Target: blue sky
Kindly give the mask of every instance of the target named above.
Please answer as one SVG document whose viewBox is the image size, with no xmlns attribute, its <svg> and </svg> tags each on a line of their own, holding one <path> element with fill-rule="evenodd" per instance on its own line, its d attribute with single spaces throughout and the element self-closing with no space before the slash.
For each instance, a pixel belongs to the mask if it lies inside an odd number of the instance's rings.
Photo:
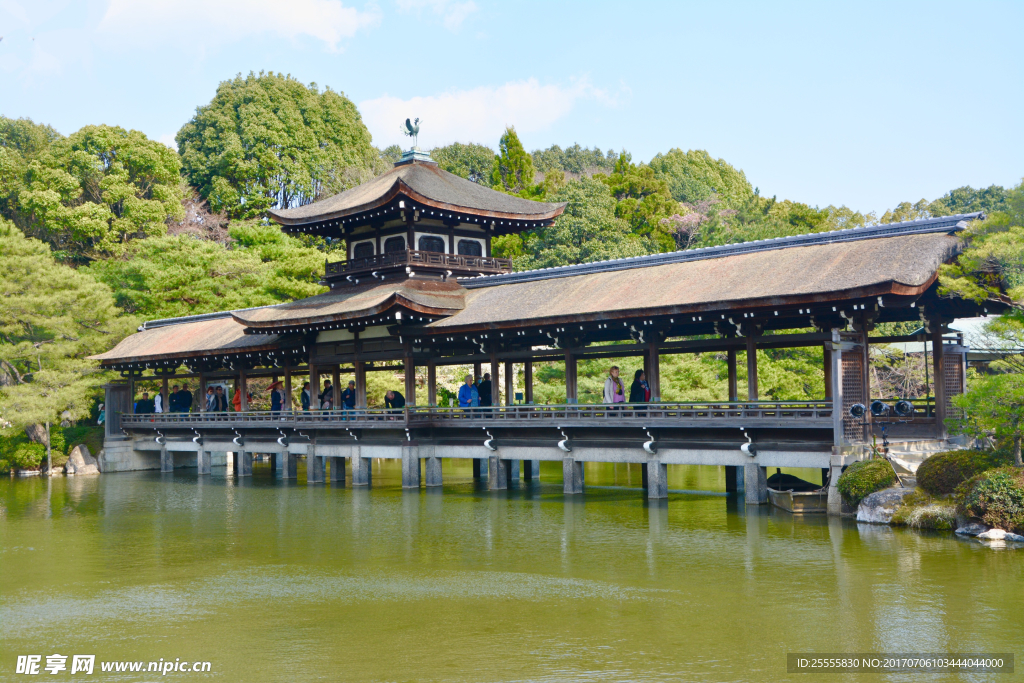
<svg viewBox="0 0 1024 683">
<path fill-rule="evenodd" d="M 744 170 L 763 193 L 820 205 L 839 204 L 879 213 L 903 200 L 930 199 L 961 185 L 1017 184 L 1024 175 L 1024 2 L 754 2 L 491 2 L 487 0 L 85 0 L 74 1 L 0 0 L 0 114 L 50 123 L 66 134 L 92 122 L 120 125 L 168 142 L 197 106 L 210 101 L 218 83 L 240 72 L 274 70 L 347 93 L 358 105 L 378 146 L 401 141 L 397 126 L 407 116 L 422 118 L 421 148 L 462 140 L 495 145 L 504 125 L 515 125 L 528 149 L 573 143 L 628 150 L 640 161 L 671 148 L 704 149 Z"/>
</svg>

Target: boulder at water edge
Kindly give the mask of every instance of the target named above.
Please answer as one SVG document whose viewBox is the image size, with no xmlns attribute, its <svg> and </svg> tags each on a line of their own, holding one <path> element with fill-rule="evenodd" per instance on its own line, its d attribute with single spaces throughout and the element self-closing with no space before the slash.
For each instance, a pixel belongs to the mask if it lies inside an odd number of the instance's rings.
<svg viewBox="0 0 1024 683">
<path fill-rule="evenodd" d="M 1024 542 L 1024 536 L 1008 532 L 998 528 L 994 528 L 977 535 L 976 537 L 981 540 L 994 541 L 1003 541 Z"/>
<path fill-rule="evenodd" d="M 863 522 L 881 524 L 889 524 L 894 512 L 902 503 L 904 496 L 909 494 L 915 489 L 895 487 L 871 493 L 860 502 L 857 509 L 857 522 Z"/>
<path fill-rule="evenodd" d="M 87 447 L 83 444 L 75 447 L 71 452 L 65 467 L 66 474 L 71 475 L 86 475 L 101 474 L 97 462 L 90 454 Z"/>
<path fill-rule="evenodd" d="M 973 522 L 956 529 L 955 534 L 963 536 L 976 536 L 989 530 L 988 526 L 984 524 L 976 522 Z"/>
</svg>

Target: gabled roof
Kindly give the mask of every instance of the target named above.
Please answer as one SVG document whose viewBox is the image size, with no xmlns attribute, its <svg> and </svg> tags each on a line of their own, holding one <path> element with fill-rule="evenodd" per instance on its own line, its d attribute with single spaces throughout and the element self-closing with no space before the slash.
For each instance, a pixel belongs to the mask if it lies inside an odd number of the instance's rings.
<svg viewBox="0 0 1024 683">
<path fill-rule="evenodd" d="M 851 241 L 825 241 L 787 248 L 754 250 L 709 258 L 661 263 L 645 262 L 625 269 L 562 271 L 558 276 L 517 280 L 509 276 L 481 277 L 494 285 L 474 287 L 467 292 L 465 309 L 453 316 L 429 324 L 426 328 L 442 331 L 483 326 L 513 327 L 528 321 L 531 325 L 629 317 L 633 315 L 673 315 L 800 304 L 889 295 L 920 296 L 935 280 L 940 266 L 959 252 L 959 237 L 943 233 L 909 234 Z"/>
<path fill-rule="evenodd" d="M 239 323 L 259 332 L 285 327 L 315 325 L 367 318 L 380 314 L 394 307 L 401 307 L 432 317 L 452 315 L 463 308 L 465 290 L 453 281 L 406 279 L 397 279 L 340 287 L 330 292 L 295 301 L 261 308 L 237 311 L 232 314 Z"/>
<path fill-rule="evenodd" d="M 956 232 L 966 227 L 968 221 L 986 218 L 983 212 L 947 216 L 833 231 L 790 236 L 665 253 L 502 274 L 459 279 L 460 283 L 468 289 L 596 273 L 649 267 L 658 265 L 715 259 L 742 254 L 816 245 L 856 241 L 903 235 Z"/>
<path fill-rule="evenodd" d="M 501 193 L 440 169 L 435 162 L 414 161 L 396 165 L 393 169 L 374 179 L 334 196 L 296 208 L 268 211 L 272 218 L 282 225 L 295 226 L 337 219 L 383 207 L 400 194 L 426 206 L 441 210 L 481 217 L 522 221 L 547 221 L 561 214 L 567 204 L 538 202 Z"/>
</svg>

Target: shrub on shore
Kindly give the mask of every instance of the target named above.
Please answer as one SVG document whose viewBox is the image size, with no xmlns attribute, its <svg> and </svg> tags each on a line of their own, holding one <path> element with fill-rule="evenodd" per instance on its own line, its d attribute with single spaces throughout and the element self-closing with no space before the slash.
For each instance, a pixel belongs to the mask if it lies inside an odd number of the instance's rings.
<svg viewBox="0 0 1024 683">
<path fill-rule="evenodd" d="M 867 460 L 856 462 L 848 466 L 837 481 L 837 488 L 847 504 L 855 506 L 868 495 L 874 492 L 891 486 L 896 483 L 896 476 L 888 462 L 880 458 L 875 458 Z"/>
<path fill-rule="evenodd" d="M 937 454 L 925 460 L 919 467 L 916 473 L 918 487 L 935 496 L 953 494 L 959 485 L 984 471 L 1011 464 L 1012 458 L 1008 453 L 1002 450 L 989 451 L 967 450 L 956 450 Z"/>
<path fill-rule="evenodd" d="M 965 517 L 977 519 L 993 527 L 1017 533 L 1024 533 L 1024 469 L 1013 467 L 1002 467 L 984 472 L 973 477 L 959 486 L 956 492 L 957 512 Z"/>
<path fill-rule="evenodd" d="M 957 524 L 956 510 L 955 506 L 947 501 L 934 499 L 925 492 L 919 489 L 904 497 L 902 505 L 894 512 L 890 523 L 897 526 L 906 526 L 917 529 L 952 530 L 956 528 Z"/>
</svg>

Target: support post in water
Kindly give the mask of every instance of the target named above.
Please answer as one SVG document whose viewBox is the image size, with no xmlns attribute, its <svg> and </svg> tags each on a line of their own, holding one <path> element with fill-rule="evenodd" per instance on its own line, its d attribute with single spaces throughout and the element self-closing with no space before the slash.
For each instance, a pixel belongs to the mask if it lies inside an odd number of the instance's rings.
<svg viewBox="0 0 1024 683">
<path fill-rule="evenodd" d="M 759 505 L 768 503 L 767 480 L 766 468 L 760 466 L 755 462 L 751 462 L 744 465 L 744 479 L 745 503 Z"/>
<path fill-rule="evenodd" d="M 563 490 L 566 495 L 582 494 L 584 487 L 584 472 L 583 463 L 575 461 L 571 456 L 563 457 Z"/>
</svg>

